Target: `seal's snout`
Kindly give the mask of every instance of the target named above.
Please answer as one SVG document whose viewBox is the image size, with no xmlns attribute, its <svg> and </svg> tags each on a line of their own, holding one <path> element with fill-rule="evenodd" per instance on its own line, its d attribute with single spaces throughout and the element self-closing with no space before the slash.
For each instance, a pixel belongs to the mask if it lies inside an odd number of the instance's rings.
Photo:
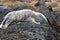
<svg viewBox="0 0 60 40">
<path fill-rule="evenodd" d="M 3 25 L 1 23 L 0 27 L 1 29 Z"/>
<path fill-rule="evenodd" d="M 0 27 L 2 29 L 6 29 L 8 27 L 6 26 L 1 24 Z"/>
</svg>

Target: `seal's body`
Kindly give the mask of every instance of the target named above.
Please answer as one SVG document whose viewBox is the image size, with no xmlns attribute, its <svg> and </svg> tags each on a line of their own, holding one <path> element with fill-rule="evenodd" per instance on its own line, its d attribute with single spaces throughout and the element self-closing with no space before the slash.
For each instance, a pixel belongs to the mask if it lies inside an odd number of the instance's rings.
<svg viewBox="0 0 60 40">
<path fill-rule="evenodd" d="M 10 12 L 5 16 L 3 21 L 2 22 L 0 26 L 0 28 L 6 29 L 11 22 L 16 21 L 21 21 L 19 22 L 24 21 L 28 21 L 32 22 L 36 24 L 40 24 L 40 23 L 42 20 L 43 18 L 46 22 L 47 21 L 46 17 L 42 14 L 38 12 L 33 11 L 29 9 L 24 9 L 22 10 Z"/>
</svg>

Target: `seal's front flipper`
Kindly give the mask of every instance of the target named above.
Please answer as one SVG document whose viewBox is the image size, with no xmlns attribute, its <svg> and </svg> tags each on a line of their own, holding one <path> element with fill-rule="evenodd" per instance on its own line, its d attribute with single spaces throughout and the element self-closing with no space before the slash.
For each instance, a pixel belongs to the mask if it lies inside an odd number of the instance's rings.
<svg viewBox="0 0 60 40">
<path fill-rule="evenodd" d="M 32 22 L 30 23 L 40 24 L 40 22 L 37 22 L 36 23 L 35 18 L 30 17 L 25 20 L 25 21 Z"/>
</svg>

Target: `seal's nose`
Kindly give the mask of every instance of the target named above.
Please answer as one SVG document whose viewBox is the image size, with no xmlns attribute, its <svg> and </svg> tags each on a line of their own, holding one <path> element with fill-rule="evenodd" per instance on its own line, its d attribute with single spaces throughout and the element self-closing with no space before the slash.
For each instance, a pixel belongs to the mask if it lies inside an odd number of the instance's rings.
<svg viewBox="0 0 60 40">
<path fill-rule="evenodd" d="M 2 28 L 2 29 L 6 29 L 7 27 L 7 25 L 3 25 Z"/>
<path fill-rule="evenodd" d="M 1 29 L 3 25 L 1 23 L 0 27 Z"/>
</svg>

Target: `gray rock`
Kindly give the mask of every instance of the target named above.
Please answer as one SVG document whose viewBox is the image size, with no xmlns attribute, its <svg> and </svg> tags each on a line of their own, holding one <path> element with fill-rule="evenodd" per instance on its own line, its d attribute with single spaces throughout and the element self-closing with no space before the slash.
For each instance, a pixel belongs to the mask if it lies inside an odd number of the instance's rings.
<svg viewBox="0 0 60 40">
<path fill-rule="evenodd" d="M 53 14 L 56 20 L 56 22 L 60 22 L 60 11 L 55 11 Z"/>
<path fill-rule="evenodd" d="M 24 23 L 18 24 L 18 26 L 16 26 L 14 23 L 13 25 L 10 26 L 6 29 L 5 30 L 2 30 L 0 32 L 2 32 L 0 33 L 1 36 L 0 37 L 3 37 L 3 40 L 4 38 L 6 39 L 10 37 L 15 37 L 15 36 L 18 36 L 18 38 L 20 38 L 21 40 L 56 40 L 56 37 L 55 37 L 55 31 L 54 30 L 52 30 L 52 28 L 48 24 L 36 25 L 36 24 L 32 24 L 27 22 L 23 22 Z M 2 35 L 7 35 L 7 36 L 4 36 L 4 37 Z M 14 39 L 14 38 L 11 38 Z M 1 33 L 3 33 L 1 34 Z M 19 33 L 19 34 L 18 34 Z M 6 38 L 5 37 L 6 37 Z"/>
<path fill-rule="evenodd" d="M 32 9 L 32 7 L 27 5 L 23 5 L 25 6 L 16 6 L 11 8 L 14 10 L 14 11 L 24 9 Z"/>
<path fill-rule="evenodd" d="M 19 0 L 22 2 L 29 2 L 31 0 Z"/>
<path fill-rule="evenodd" d="M 11 25 L 9 25 L 9 27 L 7 29 L 3 30 L 3 29 L 0 29 L 0 38 L 1 40 L 57 40 L 56 37 L 55 33 L 56 33 L 50 26 L 48 23 L 39 24 L 40 25 L 33 24 L 28 22 L 22 22 L 21 24 L 12 23 Z M 3 19 L 3 18 L 6 13 L 8 13 L 10 11 L 6 9 L 6 10 L 2 9 L 0 12 L 1 15 L 0 15 L 0 24 Z M 16 9 L 16 10 L 21 10 L 18 7 L 16 8 L 11 7 L 13 12 Z M 47 13 L 47 10 L 46 11 L 45 10 L 42 10 L 43 14 L 46 13 L 46 16 L 48 13 Z M 23 7 L 23 8 L 26 8 L 26 7 Z M 5 14 L 2 13 L 5 13 Z M 29 7 L 30 8 L 30 7 Z M 4 10 L 4 11 L 3 11 Z M 7 11 L 6 10 L 7 10 Z M 2 11 L 2 12 L 1 11 Z M 8 12 L 7 11 L 8 11 Z M 44 12 L 43 11 L 44 11 Z M 6 12 L 6 13 L 5 13 Z"/>
<path fill-rule="evenodd" d="M 45 6 L 45 0 L 40 0 L 34 5 L 37 6 Z"/>
</svg>

